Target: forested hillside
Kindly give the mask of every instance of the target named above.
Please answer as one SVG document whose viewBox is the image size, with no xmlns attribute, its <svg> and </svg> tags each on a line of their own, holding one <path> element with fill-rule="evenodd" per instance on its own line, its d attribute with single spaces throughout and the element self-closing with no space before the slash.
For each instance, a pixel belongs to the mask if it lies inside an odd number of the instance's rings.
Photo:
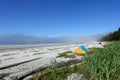
<svg viewBox="0 0 120 80">
<path fill-rule="evenodd" d="M 115 31 L 110 33 L 102 38 L 102 41 L 116 41 L 120 40 L 120 27 L 119 29 Z"/>
</svg>

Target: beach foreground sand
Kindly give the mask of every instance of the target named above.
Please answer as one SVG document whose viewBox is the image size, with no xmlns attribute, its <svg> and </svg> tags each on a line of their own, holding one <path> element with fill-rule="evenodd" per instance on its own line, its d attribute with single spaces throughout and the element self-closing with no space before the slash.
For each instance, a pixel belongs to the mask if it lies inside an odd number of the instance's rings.
<svg viewBox="0 0 120 80">
<path fill-rule="evenodd" d="M 3 50 L 3 48 L 0 49 L 0 79 L 11 80 L 18 79 L 24 75 L 32 71 L 40 68 L 41 67 L 46 66 L 50 64 L 50 60 L 54 58 L 58 61 L 56 62 L 67 61 L 72 59 L 70 58 L 56 58 L 56 56 L 60 53 L 67 51 L 72 51 L 77 48 L 81 45 L 84 45 L 88 47 L 88 48 L 97 47 L 103 47 L 99 45 L 98 42 L 91 42 L 93 43 L 77 44 L 66 44 L 60 45 L 38 46 L 34 46 L 30 47 L 26 46 L 22 47 L 22 46 L 17 48 L 13 46 L 11 47 L 13 48 L 5 48 L 5 45 Z M 76 57 L 80 59 L 83 57 L 81 56 L 80 57 Z"/>
</svg>

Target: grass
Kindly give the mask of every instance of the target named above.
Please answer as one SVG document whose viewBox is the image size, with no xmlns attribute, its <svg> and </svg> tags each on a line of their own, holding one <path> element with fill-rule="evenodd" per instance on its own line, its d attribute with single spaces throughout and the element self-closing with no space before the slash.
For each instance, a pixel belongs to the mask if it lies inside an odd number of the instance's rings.
<svg viewBox="0 0 120 80">
<path fill-rule="evenodd" d="M 75 54 L 71 51 L 68 51 L 61 53 L 56 57 L 58 58 L 59 57 L 72 58 L 76 58 L 76 56 L 85 56 L 87 54 Z M 71 53 L 72 53 L 72 54 L 71 55 Z"/>
<path fill-rule="evenodd" d="M 88 53 L 87 51 L 87 57 L 83 60 L 85 61 L 79 64 L 80 65 L 75 65 L 71 67 L 70 66 L 66 66 L 62 68 L 57 68 L 57 64 L 56 60 L 52 60 L 50 65 L 52 66 L 48 69 L 44 70 L 40 76 L 39 80 L 64 80 L 65 78 L 73 73 L 79 73 L 79 74 L 83 73 L 83 74 L 86 79 L 87 80 L 120 80 L 120 42 L 113 42 L 110 44 L 106 46 L 108 47 L 102 48 L 95 48 L 91 49 Z M 62 53 L 64 54 L 64 55 L 68 53 L 66 52 Z M 71 55 L 72 57 L 74 56 L 72 55 Z"/>
<path fill-rule="evenodd" d="M 97 52 L 96 51 L 104 49 L 102 48 L 90 48 L 88 52 L 87 51 L 88 56 L 89 54 L 93 54 Z"/>
<path fill-rule="evenodd" d="M 75 58 L 77 57 L 73 54 L 72 54 L 67 57 L 71 58 Z"/>
<path fill-rule="evenodd" d="M 79 74 L 83 72 L 83 70 L 84 70 L 82 65 L 81 64 L 72 66 L 73 67 L 67 66 L 66 66 L 62 68 L 58 68 L 57 69 L 56 64 L 57 66 L 56 61 L 52 62 L 51 61 L 51 66 L 52 64 L 51 68 L 44 70 L 41 75 L 39 80 L 63 80 L 68 76 L 73 73 L 79 73 Z"/>
<path fill-rule="evenodd" d="M 56 57 L 66 57 L 67 55 L 68 54 L 73 52 L 71 51 L 68 51 L 61 53 Z"/>
<path fill-rule="evenodd" d="M 101 49 L 103 48 L 89 48 L 90 51 Z"/>
<path fill-rule="evenodd" d="M 69 55 L 66 53 L 60 53 L 62 54 L 58 54 L 60 55 L 56 57 L 58 58 L 59 57 L 71 58 L 76 58 L 76 55 L 75 54 L 71 54 Z"/>
<path fill-rule="evenodd" d="M 87 79 L 88 80 L 120 80 L 120 42 L 113 42 L 113 43 L 103 49 L 101 49 L 93 50 L 93 53 L 96 53 L 92 56 L 89 56 L 89 57 L 85 59 L 84 66 L 85 64 L 86 69 L 84 74 Z"/>
<path fill-rule="evenodd" d="M 58 57 L 63 57 L 67 56 L 67 53 L 62 53 L 57 56 Z"/>
<path fill-rule="evenodd" d="M 74 55 L 81 56 L 85 56 L 87 54 L 76 54 Z"/>
</svg>

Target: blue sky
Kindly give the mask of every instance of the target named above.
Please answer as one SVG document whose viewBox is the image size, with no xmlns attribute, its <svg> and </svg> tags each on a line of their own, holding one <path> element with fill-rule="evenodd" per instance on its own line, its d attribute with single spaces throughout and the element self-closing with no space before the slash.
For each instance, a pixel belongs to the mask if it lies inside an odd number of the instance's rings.
<svg viewBox="0 0 120 80">
<path fill-rule="evenodd" d="M 71 36 L 88 35 L 99 34 L 108 32 L 116 30 L 119 26 L 120 28 L 120 0 L 0 0 L 0 35 L 9 34 L 22 33 L 28 35 L 47 36 L 51 37 L 56 36 Z"/>
</svg>

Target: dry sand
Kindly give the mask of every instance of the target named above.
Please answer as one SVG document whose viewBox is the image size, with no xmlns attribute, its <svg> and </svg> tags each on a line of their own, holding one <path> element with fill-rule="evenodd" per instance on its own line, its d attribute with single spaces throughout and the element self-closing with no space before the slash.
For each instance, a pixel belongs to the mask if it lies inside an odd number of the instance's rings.
<svg viewBox="0 0 120 80">
<path fill-rule="evenodd" d="M 84 45 L 88 47 L 88 48 L 95 47 L 103 47 L 99 45 L 98 42 L 93 42 L 95 43 L 78 44 L 56 45 L 42 46 L 36 45 L 38 46 L 32 46 L 32 44 L 29 48 L 29 46 L 18 46 L 20 47 L 12 46 L 13 47 L 9 46 L 5 47 L 6 46 L 0 46 L 0 74 L 1 76 L 4 75 L 4 79 L 7 80 L 11 80 L 15 77 L 19 78 L 20 77 L 23 75 L 41 67 L 44 65 L 49 65 L 51 59 L 54 58 L 59 62 L 62 61 L 66 61 L 71 59 L 69 58 L 56 58 L 56 56 L 60 53 L 67 51 L 73 51 L 76 47 L 77 49 L 80 45 Z M 78 57 L 76 58 L 82 58 L 80 57 L 82 56 Z"/>
</svg>

